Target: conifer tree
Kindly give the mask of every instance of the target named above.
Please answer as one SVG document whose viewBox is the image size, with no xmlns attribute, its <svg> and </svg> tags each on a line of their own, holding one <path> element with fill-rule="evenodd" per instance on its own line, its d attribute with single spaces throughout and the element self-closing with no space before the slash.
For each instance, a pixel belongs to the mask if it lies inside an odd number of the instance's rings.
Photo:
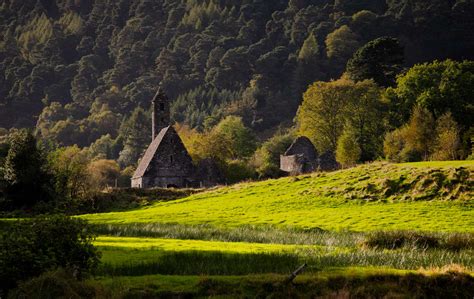
<svg viewBox="0 0 474 299">
<path fill-rule="evenodd" d="M 51 199 L 50 186 L 50 177 L 47 170 L 46 161 L 41 151 L 36 144 L 36 140 L 30 131 L 23 129 L 11 134 L 9 141 L 10 147 L 5 161 L 4 170 L 4 178 L 7 183 L 7 197 L 12 203 L 12 207 L 19 207 L 30 206 L 40 201 L 46 201 Z"/>
</svg>

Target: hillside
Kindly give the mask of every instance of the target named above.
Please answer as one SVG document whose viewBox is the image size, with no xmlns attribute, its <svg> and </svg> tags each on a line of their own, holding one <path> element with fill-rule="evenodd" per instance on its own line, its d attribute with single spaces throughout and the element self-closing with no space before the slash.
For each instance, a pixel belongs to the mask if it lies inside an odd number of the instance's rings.
<svg viewBox="0 0 474 299">
<path fill-rule="evenodd" d="M 344 230 L 359 231 L 398 229 L 429 231 L 464 231 L 474 232 L 474 212 L 472 208 L 474 195 L 474 162 L 468 161 L 398 164 L 376 163 L 330 173 L 317 173 L 309 175 L 233 185 L 219 188 L 174 201 L 156 203 L 148 207 L 128 212 L 118 213 L 90 214 L 82 217 L 95 223 L 108 224 L 133 224 L 172 223 L 192 225 L 206 224 L 213 226 L 230 228 L 245 225 L 270 225 L 280 227 L 294 227 L 304 229 Z"/>
<path fill-rule="evenodd" d="M 130 135 L 125 122 L 136 108 L 148 109 L 150 100 L 160 82 L 171 99 L 173 120 L 198 128 L 214 124 L 226 114 L 238 114 L 259 130 L 291 121 L 307 86 L 314 81 L 339 78 L 352 54 L 367 42 L 383 36 L 390 36 L 399 39 L 405 51 L 404 67 L 410 67 L 417 63 L 450 58 L 456 60 L 473 59 L 472 17 L 474 7 L 470 1 L 415 0 L 392 1 L 316 0 L 290 1 L 197 0 L 161 1 L 134 0 L 130 1 L 64 1 L 34 1 L 10 0 L 0 4 L 0 28 L 3 33 L 0 39 L 0 72 L 5 75 L 0 77 L 0 127 L 37 127 L 40 137 L 65 145 L 88 146 L 108 134 L 118 145 L 110 155 L 116 159 Z M 148 131 L 137 143 L 141 147 L 146 146 Z"/>
<path fill-rule="evenodd" d="M 419 297 L 442 298 L 455 294 L 464 298 L 474 286 L 474 256 L 473 161 L 448 161 L 399 164 L 375 163 L 329 173 L 321 173 L 220 187 L 171 201 L 156 201 L 149 206 L 125 212 L 84 215 L 80 217 L 91 221 L 99 235 L 95 242 L 103 254 L 98 277 L 92 282 L 111 297 L 146 295 L 151 296 L 241 297 L 274 296 L 304 297 L 308 295 L 336 297 L 357 294 L 363 297 L 410 297 L 414 294 Z M 308 264 L 306 270 L 291 284 L 286 280 L 289 274 L 304 263 Z"/>
</svg>

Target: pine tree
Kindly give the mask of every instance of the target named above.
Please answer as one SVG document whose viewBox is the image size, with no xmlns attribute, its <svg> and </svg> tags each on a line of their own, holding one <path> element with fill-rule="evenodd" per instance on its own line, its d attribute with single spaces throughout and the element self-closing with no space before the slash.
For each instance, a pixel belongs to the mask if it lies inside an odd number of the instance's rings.
<svg viewBox="0 0 474 299">
<path fill-rule="evenodd" d="M 10 147 L 5 161 L 4 170 L 4 178 L 7 184 L 7 199 L 12 200 L 12 206 L 17 207 L 30 206 L 39 201 L 51 200 L 48 188 L 49 188 L 50 178 L 46 168 L 46 161 L 41 151 L 37 146 L 35 138 L 30 131 L 24 129 L 12 134 L 9 141 Z"/>
</svg>

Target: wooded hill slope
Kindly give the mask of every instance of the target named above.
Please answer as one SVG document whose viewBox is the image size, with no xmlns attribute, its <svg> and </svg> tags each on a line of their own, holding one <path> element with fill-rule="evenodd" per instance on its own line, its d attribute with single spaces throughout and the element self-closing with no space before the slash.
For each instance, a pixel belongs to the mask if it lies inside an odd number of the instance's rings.
<svg viewBox="0 0 474 299">
<path fill-rule="evenodd" d="M 0 127 L 37 127 L 43 138 L 65 145 L 87 146 L 99 138 L 108 134 L 120 144 L 126 137 L 126 121 L 137 107 L 148 109 L 150 100 L 160 81 L 173 102 L 172 115 L 174 120 L 199 128 L 212 125 L 227 114 L 242 115 L 246 123 L 261 131 L 293 118 L 303 92 L 310 82 L 340 77 L 347 61 L 359 47 L 378 37 L 389 36 L 398 38 L 405 47 L 405 65 L 437 59 L 474 59 L 473 26 L 474 3 L 469 0 L 405 0 L 401 1 L 311 0 L 270 1 L 230 0 L 223 1 L 207 0 L 127 0 L 113 1 L 75 0 L 37 1 L 7 0 L 0 5 L 0 72 L 5 75 L 0 77 Z M 140 124 L 148 142 L 148 120 L 144 118 Z"/>
</svg>

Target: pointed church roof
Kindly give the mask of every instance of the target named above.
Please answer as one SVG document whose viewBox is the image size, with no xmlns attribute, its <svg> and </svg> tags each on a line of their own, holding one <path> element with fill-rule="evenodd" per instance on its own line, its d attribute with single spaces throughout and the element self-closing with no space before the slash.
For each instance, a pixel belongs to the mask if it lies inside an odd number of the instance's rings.
<svg viewBox="0 0 474 299">
<path fill-rule="evenodd" d="M 299 154 L 305 154 L 308 159 L 312 160 L 317 158 L 318 154 L 316 149 L 310 139 L 305 136 L 301 136 L 294 140 L 293 142 L 284 154 L 286 156 L 294 155 Z"/>
<path fill-rule="evenodd" d="M 168 126 L 164 128 L 163 128 L 153 141 L 151 142 L 146 151 L 144 155 L 140 161 L 138 166 L 135 172 L 134 173 L 132 178 L 139 178 L 144 176 L 147 170 L 161 143 L 166 134 L 171 130 L 175 130 L 172 126 Z"/>
</svg>

